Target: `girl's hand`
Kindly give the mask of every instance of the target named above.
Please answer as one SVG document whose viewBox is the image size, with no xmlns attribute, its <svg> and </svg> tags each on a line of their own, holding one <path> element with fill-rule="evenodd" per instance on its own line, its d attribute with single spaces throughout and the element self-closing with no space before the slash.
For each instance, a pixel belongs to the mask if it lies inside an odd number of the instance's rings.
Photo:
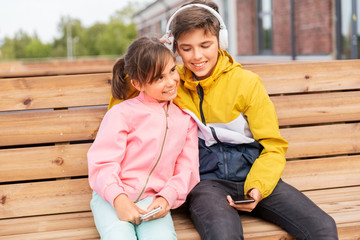
<svg viewBox="0 0 360 240">
<path fill-rule="evenodd" d="M 114 207 L 117 213 L 119 219 L 122 221 L 130 222 L 136 225 L 138 225 L 141 223 L 140 218 L 140 214 L 145 214 L 146 212 L 138 207 L 130 200 L 126 194 L 120 194 L 115 198 L 114 203 Z"/>
<path fill-rule="evenodd" d="M 257 205 L 261 200 L 262 198 L 262 196 L 259 190 L 255 188 L 254 188 L 250 190 L 248 194 L 251 198 L 255 200 L 256 201 L 252 203 L 236 204 L 234 202 L 230 195 L 227 196 L 227 199 L 230 205 L 239 211 L 251 212 Z"/>
<path fill-rule="evenodd" d="M 166 43 L 171 44 L 171 42 L 166 36 L 166 34 L 164 35 L 159 39 L 161 43 Z"/>
<path fill-rule="evenodd" d="M 147 212 L 151 212 L 150 211 L 159 207 L 161 207 L 161 211 L 152 216 L 144 220 L 144 221 L 148 221 L 164 217 L 169 212 L 170 208 L 168 203 L 166 199 L 160 196 L 158 197 L 156 197 L 152 203 L 151 203 L 147 209 Z"/>
</svg>

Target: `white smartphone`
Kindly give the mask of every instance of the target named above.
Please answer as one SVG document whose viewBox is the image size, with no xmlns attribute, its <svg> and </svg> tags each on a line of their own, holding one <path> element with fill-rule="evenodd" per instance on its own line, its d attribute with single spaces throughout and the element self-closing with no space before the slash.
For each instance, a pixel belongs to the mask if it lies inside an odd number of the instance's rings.
<svg viewBox="0 0 360 240">
<path fill-rule="evenodd" d="M 234 200 L 235 205 L 236 204 L 242 204 L 255 202 L 255 200 L 250 198 L 251 199 L 248 199 Z"/>
<path fill-rule="evenodd" d="M 163 208 L 159 207 L 155 209 L 154 209 L 148 213 L 144 214 L 145 215 L 140 215 L 140 220 L 142 221 L 150 217 L 159 212 L 159 211 Z"/>
</svg>

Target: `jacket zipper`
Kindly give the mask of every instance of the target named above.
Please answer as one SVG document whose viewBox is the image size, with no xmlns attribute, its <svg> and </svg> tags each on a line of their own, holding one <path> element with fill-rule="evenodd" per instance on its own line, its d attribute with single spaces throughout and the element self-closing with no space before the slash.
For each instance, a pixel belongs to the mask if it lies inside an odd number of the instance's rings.
<svg viewBox="0 0 360 240">
<path fill-rule="evenodd" d="M 158 164 L 162 155 L 163 150 L 168 129 L 168 118 L 169 114 L 168 113 L 168 109 L 165 109 L 165 106 L 163 109 L 165 113 L 166 117 L 166 127 L 164 136 L 161 148 L 160 153 L 155 164 L 151 170 L 148 176 L 144 186 L 141 192 L 135 202 L 138 202 L 144 192 L 149 181 L 150 177 Z"/>
<path fill-rule="evenodd" d="M 217 144 L 219 144 L 220 151 L 223 155 L 224 163 L 224 176 L 225 174 L 224 178 L 226 181 L 229 177 L 227 176 L 229 175 L 228 172 L 228 161 L 227 156 L 223 148 L 223 144 L 222 143 L 218 138 L 214 128 L 210 126 L 211 132 L 214 138 L 217 142 Z"/>
<path fill-rule="evenodd" d="M 202 122 L 205 126 L 206 124 L 206 123 L 204 115 L 202 105 L 203 107 L 204 93 L 203 89 L 200 84 L 198 84 L 197 87 L 197 91 L 200 101 L 199 106 L 201 117 Z"/>
<path fill-rule="evenodd" d="M 225 175 L 224 177 L 227 181 L 228 177 L 228 161 L 226 153 L 224 152 L 222 144 L 218 138 L 217 138 L 215 130 L 213 127 L 210 127 L 212 134 L 214 138 L 220 146 L 220 151 L 223 155 L 224 163 L 224 173 Z M 203 107 L 204 93 L 203 89 L 200 84 L 198 84 L 197 87 L 197 91 L 200 101 L 199 106 L 200 110 L 201 118 L 203 124 L 206 125 L 206 123 L 204 115 L 202 105 Z"/>
</svg>

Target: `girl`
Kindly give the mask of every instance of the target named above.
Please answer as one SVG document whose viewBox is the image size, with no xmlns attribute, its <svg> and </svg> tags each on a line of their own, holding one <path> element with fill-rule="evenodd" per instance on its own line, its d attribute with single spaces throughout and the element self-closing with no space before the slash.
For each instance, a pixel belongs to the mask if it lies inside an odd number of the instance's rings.
<svg viewBox="0 0 360 240">
<path fill-rule="evenodd" d="M 178 207 L 184 202 L 189 191 L 199 182 L 197 126 L 190 116 L 181 111 L 172 101 L 176 96 L 180 78 L 175 68 L 175 59 L 172 53 L 157 39 L 143 37 L 133 42 L 129 47 L 125 56 L 117 61 L 113 68 L 112 95 L 119 99 L 126 99 L 127 90 L 134 88 L 139 92 L 138 96 L 120 103 L 107 112 L 101 124 L 96 138 L 88 153 L 89 177 L 90 186 L 94 190 L 91 206 L 96 226 L 102 239 L 161 239 L 168 240 L 177 238 L 169 210 Z M 160 212 L 142 222 L 140 216 L 160 207 Z"/>
</svg>

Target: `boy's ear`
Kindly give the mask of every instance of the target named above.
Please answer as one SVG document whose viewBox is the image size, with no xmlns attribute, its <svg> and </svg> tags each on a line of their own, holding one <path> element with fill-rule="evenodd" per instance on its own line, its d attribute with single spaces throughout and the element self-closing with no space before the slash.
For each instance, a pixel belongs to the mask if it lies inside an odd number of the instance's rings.
<svg viewBox="0 0 360 240">
<path fill-rule="evenodd" d="M 138 82 L 140 81 L 134 80 L 133 79 L 130 81 L 131 83 L 134 87 L 136 89 L 141 92 L 142 90 L 143 92 L 143 86 Z"/>
</svg>

